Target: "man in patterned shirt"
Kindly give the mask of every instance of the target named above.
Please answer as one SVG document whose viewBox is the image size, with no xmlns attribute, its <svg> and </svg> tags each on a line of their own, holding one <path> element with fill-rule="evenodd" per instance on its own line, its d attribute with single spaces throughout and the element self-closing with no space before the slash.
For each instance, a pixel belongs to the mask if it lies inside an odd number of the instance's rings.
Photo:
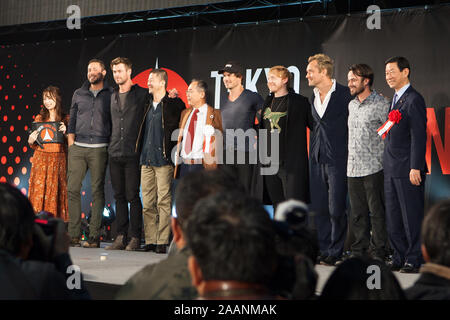
<svg viewBox="0 0 450 320">
<path fill-rule="evenodd" d="M 351 246 L 352 256 L 361 256 L 369 253 L 369 248 L 374 258 L 384 260 L 386 253 L 387 235 L 385 219 L 384 194 L 383 157 L 384 144 L 382 139 L 377 133 L 377 129 L 386 121 L 390 105 L 388 100 L 371 89 L 374 76 L 372 69 L 367 64 L 356 64 L 349 67 L 348 78 L 348 85 L 350 92 L 355 98 L 349 103 L 348 131 L 348 160 L 347 164 L 348 190 L 351 209 L 349 223 L 350 229 L 354 235 L 354 241 Z"/>
</svg>

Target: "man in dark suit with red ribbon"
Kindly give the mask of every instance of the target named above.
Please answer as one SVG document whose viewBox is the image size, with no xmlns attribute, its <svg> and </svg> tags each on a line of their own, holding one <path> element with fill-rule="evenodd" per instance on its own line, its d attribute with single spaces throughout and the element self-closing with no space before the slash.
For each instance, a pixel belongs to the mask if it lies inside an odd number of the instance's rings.
<svg viewBox="0 0 450 320">
<path fill-rule="evenodd" d="M 427 137 L 426 132 L 427 119 L 425 102 L 423 98 L 410 84 L 410 65 L 407 59 L 403 57 L 396 57 L 388 59 L 385 63 L 387 85 L 396 91 L 391 106 L 390 119 L 392 124 L 385 136 L 384 164 L 386 213 L 387 228 L 390 240 L 394 253 L 391 265 L 392 270 L 407 273 L 417 273 L 420 266 L 423 262 L 420 245 L 420 230 L 424 215 L 424 193 L 425 177 L 428 170 L 425 159 Z"/>
</svg>

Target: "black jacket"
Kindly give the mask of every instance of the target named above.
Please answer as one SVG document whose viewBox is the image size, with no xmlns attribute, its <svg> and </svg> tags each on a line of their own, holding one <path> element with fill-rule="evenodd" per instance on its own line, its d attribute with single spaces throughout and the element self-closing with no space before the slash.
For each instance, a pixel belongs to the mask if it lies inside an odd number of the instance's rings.
<svg viewBox="0 0 450 320">
<path fill-rule="evenodd" d="M 307 149 L 307 127 L 312 128 L 313 122 L 310 105 L 307 98 L 301 95 L 297 94 L 290 88 L 288 95 L 287 119 L 286 120 L 287 125 L 284 144 L 285 154 L 279 157 L 284 160 L 279 169 L 278 175 L 283 182 L 284 192 L 286 199 L 295 199 L 303 201 L 307 203 L 310 201 L 309 184 L 308 156 Z M 258 199 L 263 200 L 263 177 L 260 172 L 261 166 L 259 162 L 255 167 L 255 171 L 253 176 L 252 193 Z M 269 95 L 266 100 L 262 112 L 264 113 L 265 108 L 270 105 L 274 95 Z M 262 122 L 261 120 L 257 129 L 262 129 Z"/>
<path fill-rule="evenodd" d="M 112 88 L 105 83 L 103 89 L 98 93 L 96 97 L 89 90 L 90 84 L 87 80 L 81 88 L 77 89 L 73 94 L 72 103 L 70 110 L 70 116 L 67 134 L 75 134 L 75 141 L 82 143 L 96 144 L 105 143 L 109 143 L 111 132 L 110 99 L 111 101 Z"/>
<path fill-rule="evenodd" d="M 419 278 L 412 287 L 408 288 L 405 292 L 408 299 L 411 300 L 450 300 L 450 280 L 431 273 L 426 272 L 421 274 Z"/>
<path fill-rule="evenodd" d="M 179 128 L 179 125 L 181 113 L 186 107 L 183 101 L 179 98 L 169 98 L 167 92 L 161 101 L 162 115 L 162 124 L 164 133 L 163 144 L 163 157 L 173 165 L 171 154 L 177 144 L 177 135 L 172 141 L 172 133 Z M 152 107 L 153 101 L 153 95 L 150 94 L 150 99 L 141 122 L 137 139 L 135 145 L 135 152 L 140 153 L 142 149 L 142 143 L 145 132 L 146 117 L 150 107 Z"/>
<path fill-rule="evenodd" d="M 311 99 L 312 103 L 312 113 L 314 120 L 314 127 L 310 136 L 310 160 L 316 163 L 325 163 L 338 165 L 346 170 L 348 153 L 348 106 L 352 98 L 348 87 L 336 83 L 336 90 L 332 93 L 326 111 L 321 119 L 314 106 L 314 102 L 315 96 L 313 95 Z"/>
<path fill-rule="evenodd" d="M 36 299 L 41 300 L 81 300 L 90 299 L 90 296 L 85 287 L 82 275 L 80 283 L 81 288 L 70 290 L 67 286 L 67 282 L 72 283 L 70 278 L 71 274 L 67 272 L 69 266 L 73 265 L 69 254 L 62 254 L 55 257 L 53 263 L 40 261 L 24 260 L 15 257 L 5 250 L 0 250 L 0 300 Z"/>
<path fill-rule="evenodd" d="M 428 172 L 426 161 L 427 123 L 427 114 L 425 101 L 421 95 L 411 85 L 398 100 L 393 109 L 401 111 L 402 117 L 399 123 L 394 125 L 387 135 L 385 141 L 385 146 L 383 158 L 384 174 L 391 177 L 409 177 L 410 169 L 416 169 L 426 173 Z"/>
<path fill-rule="evenodd" d="M 123 111 L 120 107 L 119 93 L 117 88 L 113 93 L 111 97 L 111 108 L 112 130 L 110 142 L 108 150 L 110 156 L 113 157 L 132 156 L 136 155 L 135 144 L 139 131 L 138 123 L 142 120 L 149 100 L 149 92 L 135 83 L 131 88 L 126 97 Z"/>
</svg>

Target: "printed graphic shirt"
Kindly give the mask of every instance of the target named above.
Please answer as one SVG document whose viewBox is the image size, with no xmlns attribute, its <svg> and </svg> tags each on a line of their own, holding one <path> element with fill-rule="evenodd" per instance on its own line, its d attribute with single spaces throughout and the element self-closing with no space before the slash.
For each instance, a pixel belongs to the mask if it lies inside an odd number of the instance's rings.
<svg viewBox="0 0 450 320">
<path fill-rule="evenodd" d="M 350 101 L 349 106 L 348 129 L 349 130 L 347 174 L 348 177 L 361 177 L 370 175 L 383 170 L 383 157 L 384 143 L 381 137 L 378 135 L 377 130 L 387 120 L 390 104 L 388 100 L 374 91 L 361 103 L 357 97 Z"/>
</svg>

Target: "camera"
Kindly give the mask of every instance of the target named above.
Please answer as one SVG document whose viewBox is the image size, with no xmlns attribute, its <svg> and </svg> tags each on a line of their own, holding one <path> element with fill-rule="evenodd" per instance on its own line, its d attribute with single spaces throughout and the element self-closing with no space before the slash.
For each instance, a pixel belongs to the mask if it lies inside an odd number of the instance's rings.
<svg viewBox="0 0 450 320">
<path fill-rule="evenodd" d="M 63 234 L 65 231 L 65 225 L 63 220 L 56 218 L 54 218 L 52 214 L 44 211 L 41 211 L 35 218 L 35 224 L 33 230 L 33 245 L 28 257 L 28 260 L 36 260 L 49 262 L 53 260 L 55 252 L 55 240 L 57 236 Z"/>
<path fill-rule="evenodd" d="M 308 206 L 303 202 L 296 200 L 289 200 L 279 204 L 276 209 L 274 221 L 274 226 L 276 233 L 276 245 L 278 256 L 278 265 L 276 275 L 271 284 L 272 291 L 281 296 L 290 299 L 310 299 L 314 297 L 318 277 L 314 269 L 314 264 L 319 253 L 319 249 L 316 232 L 309 227 L 311 216 Z"/>
</svg>

